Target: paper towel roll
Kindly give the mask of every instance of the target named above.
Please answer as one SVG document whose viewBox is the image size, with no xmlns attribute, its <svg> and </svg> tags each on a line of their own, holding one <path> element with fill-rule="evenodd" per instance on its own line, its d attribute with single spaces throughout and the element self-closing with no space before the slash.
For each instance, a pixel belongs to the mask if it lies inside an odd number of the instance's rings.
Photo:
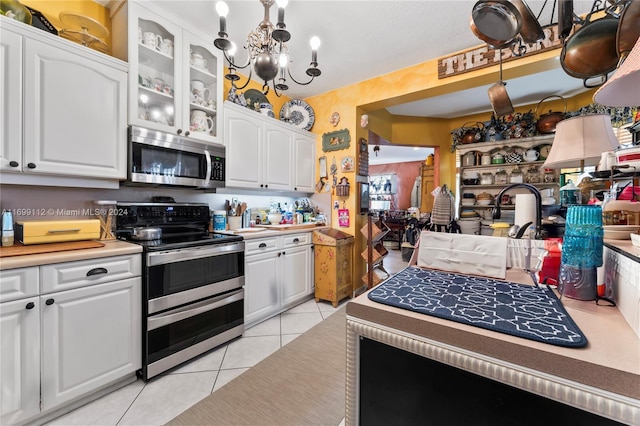
<svg viewBox="0 0 640 426">
<path fill-rule="evenodd" d="M 536 200 L 534 194 L 516 194 L 515 201 L 515 215 L 514 224 L 518 225 L 521 227 L 531 221 L 535 226 L 536 220 Z"/>
</svg>

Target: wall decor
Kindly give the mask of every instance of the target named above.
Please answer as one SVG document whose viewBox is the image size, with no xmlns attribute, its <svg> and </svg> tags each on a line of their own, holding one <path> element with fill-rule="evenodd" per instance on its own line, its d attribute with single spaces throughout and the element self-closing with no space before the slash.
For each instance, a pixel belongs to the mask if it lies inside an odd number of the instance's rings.
<svg viewBox="0 0 640 426">
<path fill-rule="evenodd" d="M 366 128 L 368 124 L 369 120 L 369 116 L 366 114 L 362 114 L 360 118 L 360 125 L 362 128 Z"/>
<path fill-rule="evenodd" d="M 368 144 L 366 139 L 360 138 L 359 142 L 358 153 L 358 175 L 364 176 L 368 176 L 369 172 L 369 163 Z"/>
<path fill-rule="evenodd" d="M 335 127 L 339 124 L 341 118 L 339 113 L 337 112 L 333 112 L 330 119 L 330 123 Z"/>
<path fill-rule="evenodd" d="M 328 176 L 327 164 L 327 160 L 326 156 L 323 156 L 319 158 L 319 177 L 322 178 L 327 178 Z"/>
<path fill-rule="evenodd" d="M 354 172 L 355 170 L 355 164 L 354 157 L 350 156 L 346 156 L 342 158 L 341 163 L 341 170 L 343 173 L 348 172 Z"/>
<path fill-rule="evenodd" d="M 338 212 L 338 218 L 339 226 L 342 227 L 349 227 L 350 223 L 349 209 L 339 209 Z"/>
<path fill-rule="evenodd" d="M 343 129 L 338 131 L 330 132 L 326 133 L 322 135 L 322 148 L 324 152 L 340 150 L 348 148 L 350 144 L 350 135 L 348 129 Z"/>
</svg>

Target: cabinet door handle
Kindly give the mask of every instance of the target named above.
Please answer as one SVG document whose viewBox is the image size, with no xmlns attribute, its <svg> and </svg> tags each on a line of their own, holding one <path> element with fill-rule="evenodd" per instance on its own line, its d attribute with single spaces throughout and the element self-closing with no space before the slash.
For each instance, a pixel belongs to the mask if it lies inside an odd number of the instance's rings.
<svg viewBox="0 0 640 426">
<path fill-rule="evenodd" d="M 27 302 L 26 309 L 28 309 L 29 310 L 34 308 L 35 307 L 35 303 L 31 302 L 29 302 L 28 304 Z"/>
<path fill-rule="evenodd" d="M 267 244 L 265 243 L 260 243 L 259 246 L 259 248 L 263 248 L 267 247 Z"/>
<path fill-rule="evenodd" d="M 281 257 L 283 253 L 284 252 L 279 252 L 277 255 L 277 257 Z"/>
<path fill-rule="evenodd" d="M 179 135 L 181 134 L 183 130 L 182 129 L 178 129 L 177 132 L 178 136 Z"/>
<path fill-rule="evenodd" d="M 18 167 L 19 165 L 20 164 L 16 161 L 10 161 L 9 164 L 11 167 Z"/>
<path fill-rule="evenodd" d="M 47 305 L 51 305 L 56 301 L 53 299 L 47 299 L 45 303 Z"/>
<path fill-rule="evenodd" d="M 31 162 L 27 164 L 27 167 L 31 169 L 35 169 L 36 167 L 35 163 L 31 163 Z"/>
<path fill-rule="evenodd" d="M 260 186 L 261 188 L 265 186 L 263 185 L 262 183 Z"/>
<path fill-rule="evenodd" d="M 190 131 L 185 131 L 185 136 L 189 136 L 190 135 Z"/>
<path fill-rule="evenodd" d="M 294 238 L 293 243 L 298 243 L 299 241 L 299 239 L 298 238 Z"/>
<path fill-rule="evenodd" d="M 282 254 L 283 255 L 285 255 L 287 253 L 283 251 Z"/>
<path fill-rule="evenodd" d="M 267 188 L 268 188 L 268 184 L 265 184 L 264 187 Z"/>
<path fill-rule="evenodd" d="M 103 274 L 107 274 L 108 272 L 109 271 L 105 268 L 99 267 L 100 268 L 96 268 L 89 270 L 86 274 L 86 276 L 89 276 Z"/>
</svg>

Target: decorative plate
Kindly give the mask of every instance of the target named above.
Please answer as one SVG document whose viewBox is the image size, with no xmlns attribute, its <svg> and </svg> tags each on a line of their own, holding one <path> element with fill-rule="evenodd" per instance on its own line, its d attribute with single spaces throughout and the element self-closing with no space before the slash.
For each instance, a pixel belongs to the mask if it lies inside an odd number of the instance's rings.
<svg viewBox="0 0 640 426">
<path fill-rule="evenodd" d="M 269 103 L 268 99 L 263 93 L 258 90 L 254 89 L 249 89 L 244 93 L 244 97 L 247 103 L 247 107 L 251 109 L 258 110 L 261 103 Z M 256 109 L 256 104 L 258 106 Z"/>
<path fill-rule="evenodd" d="M 294 99 L 288 103 L 290 108 L 291 114 L 290 123 L 296 126 L 305 130 L 310 130 L 315 122 L 315 114 L 312 108 L 306 102 L 302 100 L 298 100 Z M 284 115 L 284 105 L 280 112 L 280 120 Z"/>
</svg>

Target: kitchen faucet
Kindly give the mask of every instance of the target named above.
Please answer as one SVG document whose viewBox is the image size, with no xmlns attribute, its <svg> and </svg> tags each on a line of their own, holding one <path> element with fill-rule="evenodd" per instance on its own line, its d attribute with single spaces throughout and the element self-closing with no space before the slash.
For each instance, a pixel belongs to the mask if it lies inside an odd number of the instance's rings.
<svg viewBox="0 0 640 426">
<path fill-rule="evenodd" d="M 536 202 L 536 220 L 535 239 L 543 239 L 546 234 L 542 227 L 542 198 L 540 193 L 536 187 L 530 184 L 522 183 L 515 183 L 517 184 L 512 184 L 502 189 L 496 197 L 495 204 L 492 213 L 493 219 L 500 219 L 501 215 L 500 205 L 503 194 L 507 192 L 508 190 L 519 187 L 527 189 L 535 196 Z"/>
</svg>

